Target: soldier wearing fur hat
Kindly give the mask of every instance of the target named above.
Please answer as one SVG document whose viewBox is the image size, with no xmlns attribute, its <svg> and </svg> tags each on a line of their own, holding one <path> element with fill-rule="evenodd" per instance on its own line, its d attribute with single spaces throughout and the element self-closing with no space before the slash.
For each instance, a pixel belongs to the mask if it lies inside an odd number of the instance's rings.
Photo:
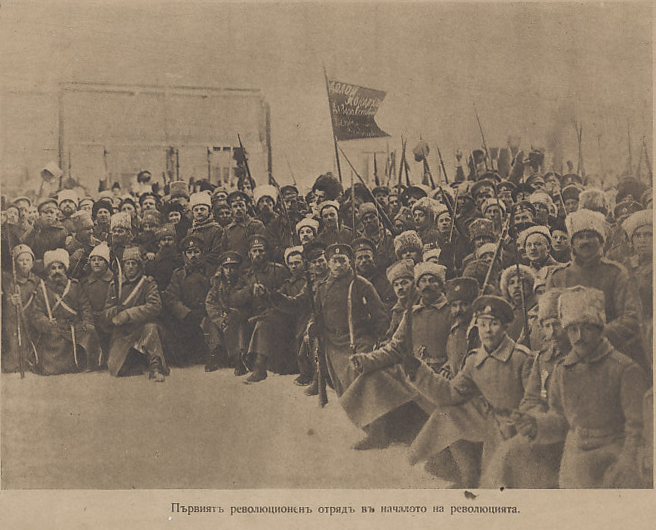
<svg viewBox="0 0 656 530">
<path fill-rule="evenodd" d="M 415 264 L 419 263 L 421 261 L 421 257 L 423 250 L 423 246 L 419 235 L 413 230 L 408 230 L 397 235 L 394 240 L 394 246 L 397 259 L 412 259 Z"/>
<path fill-rule="evenodd" d="M 560 488 L 623 488 L 640 487 L 638 468 L 638 449 L 641 443 L 643 418 L 642 401 L 647 387 L 642 370 L 633 361 L 616 350 L 605 337 L 606 304 L 603 293 L 597 289 L 579 286 L 567 290 L 561 295 L 559 303 L 559 317 L 573 347 L 563 362 L 554 368 L 548 395 L 548 412 L 540 414 L 525 414 L 519 428 L 521 434 L 538 444 L 566 441 L 560 468 L 559 483 Z"/>
<path fill-rule="evenodd" d="M 479 282 L 474 278 L 466 277 L 452 279 L 446 282 L 445 287 L 446 297 L 450 307 L 451 319 L 451 324 L 446 344 L 446 353 L 451 373 L 455 376 L 462 367 L 467 353 L 480 345 L 475 327 L 470 327 L 473 314 L 472 303 L 477 298 L 479 291 Z"/>
<path fill-rule="evenodd" d="M 278 199 L 278 190 L 273 185 L 260 185 L 254 189 L 254 200 L 257 217 L 264 225 L 266 230 L 265 233 L 270 243 L 272 252 L 270 258 L 274 261 L 281 263 L 284 261 L 283 252 L 284 248 L 290 247 L 293 243 L 292 238 L 292 230 L 288 225 L 286 219 L 275 210 L 276 203 Z"/>
<path fill-rule="evenodd" d="M 224 230 L 221 247 L 224 252 L 230 250 L 238 253 L 243 256 L 247 256 L 249 251 L 249 238 L 256 234 L 265 234 L 266 229 L 263 223 L 259 219 L 254 219 L 249 215 L 248 210 L 250 200 L 249 196 L 241 191 L 234 191 L 228 195 L 228 203 L 232 209 L 233 220 Z"/>
<path fill-rule="evenodd" d="M 243 353 L 248 345 L 248 339 L 245 327 L 248 314 L 250 298 L 249 288 L 241 274 L 243 257 L 234 251 L 226 251 L 221 255 L 219 268 L 211 280 L 211 285 L 206 298 L 205 305 L 208 317 L 206 329 L 210 338 L 210 357 L 205 367 L 205 372 L 211 372 L 216 370 L 224 363 L 233 368 L 236 376 L 241 376 L 248 372 L 243 362 Z M 210 331 L 213 325 L 214 331 Z"/>
<path fill-rule="evenodd" d="M 390 324 L 382 342 L 389 342 L 398 328 L 406 311 L 411 308 L 419 302 L 419 294 L 415 286 L 414 279 L 414 269 L 415 263 L 411 259 L 408 258 L 400 260 L 388 267 L 386 272 L 388 280 L 392 286 L 397 301 L 390 311 Z"/>
<path fill-rule="evenodd" d="M 110 230 L 111 216 L 113 212 L 113 206 L 110 200 L 102 199 L 94 203 L 92 211 L 92 217 L 94 224 L 93 234 L 99 241 L 108 241 Z"/>
<path fill-rule="evenodd" d="M 324 201 L 334 201 L 338 200 L 343 190 L 342 186 L 338 179 L 333 176 L 329 171 L 328 173 L 318 176 L 314 184 L 313 183 L 312 191 L 315 195 L 318 204 Z"/>
<path fill-rule="evenodd" d="M 537 300 L 534 293 L 534 285 L 536 281 L 536 276 L 534 271 L 530 267 L 521 264 L 519 265 L 512 265 L 503 270 L 500 280 L 500 289 L 503 297 L 510 303 L 513 308 L 514 315 L 512 324 L 506 329 L 509 337 L 518 342 L 522 342 L 527 333 L 529 335 L 537 313 L 536 309 Z M 525 314 L 528 319 L 528 329 L 526 329 Z"/>
<path fill-rule="evenodd" d="M 394 249 L 393 237 L 390 231 L 383 226 L 380 220 L 378 212 L 375 205 L 370 202 L 364 202 L 360 207 L 359 211 L 363 229 L 362 235 L 370 240 L 375 244 L 376 264 L 381 270 L 385 270 L 388 266 L 396 260 Z"/>
<path fill-rule="evenodd" d="M 20 367 L 20 360 L 19 355 L 24 355 L 24 359 L 29 357 L 29 361 L 32 365 L 35 361 L 32 353 L 31 324 L 27 318 L 40 280 L 32 271 L 34 263 L 34 254 L 28 246 L 23 244 L 18 244 L 11 250 L 10 257 L 14 262 L 15 277 L 11 271 L 12 265 L 2 271 L 2 354 L 1 359 L 3 372 L 17 372 Z M 22 352 L 19 351 L 19 343 L 18 336 L 20 326 Z"/>
<path fill-rule="evenodd" d="M 574 213 L 579 207 L 579 199 L 582 189 L 575 184 L 569 184 L 563 188 L 561 193 L 563 201 L 565 206 L 566 214 Z"/>
<path fill-rule="evenodd" d="M 268 370 L 278 373 L 291 373 L 296 365 L 295 353 L 286 349 L 292 338 L 292 327 L 286 314 L 272 306 L 269 293 L 278 291 L 289 276 L 289 271 L 282 265 L 269 260 L 270 245 L 265 235 L 252 235 L 249 242 L 249 251 L 250 267 L 243 275 L 251 297 L 251 317 L 248 322 L 252 327 L 247 353 L 248 357 L 254 361 L 252 374 L 246 379 L 244 383 L 256 383 L 266 379 Z"/>
<path fill-rule="evenodd" d="M 156 382 L 164 382 L 169 372 L 165 362 L 157 319 L 160 314 L 162 306 L 160 295 L 154 280 L 144 274 L 141 250 L 137 247 L 126 247 L 123 252 L 121 262 L 121 274 L 117 274 L 110 287 L 110 293 L 102 317 L 103 324 L 110 332 L 110 345 L 108 357 L 108 365 L 109 373 L 114 376 L 132 375 L 134 373 L 142 373 L 144 369 L 148 369 L 150 379 Z"/>
<path fill-rule="evenodd" d="M 177 233 L 175 225 L 171 223 L 167 223 L 160 227 L 154 232 L 158 247 L 155 257 L 151 260 L 146 261 L 145 266 L 145 270 L 146 274 L 154 279 L 160 291 L 164 292 L 168 286 L 173 272 L 177 269 L 183 267 L 184 263 L 177 244 Z"/>
<path fill-rule="evenodd" d="M 546 226 L 540 225 L 535 225 L 524 230 L 518 235 L 517 246 L 523 249 L 530 266 L 534 271 L 537 276 L 546 277 L 548 273 L 548 268 L 560 264 L 551 256 L 552 246 L 552 238 L 550 230 Z"/>
<path fill-rule="evenodd" d="M 482 463 L 480 467 L 484 472 L 492 456 L 503 439 L 512 431 L 508 413 L 518 406 L 524 394 L 532 363 L 532 354 L 528 349 L 516 343 L 507 335 L 506 330 L 513 318 L 512 307 L 502 298 L 487 295 L 478 297 L 473 304 L 473 312 L 482 345 L 467 357 L 463 368 L 451 381 L 435 372 L 415 356 L 405 354 L 402 363 L 412 385 L 437 407 L 411 446 L 410 462 L 414 463 L 435 456 L 448 446 L 460 472 L 459 485 L 472 488 L 478 483 L 479 467 L 477 463 L 476 446 L 467 442 L 483 442 Z"/>
<path fill-rule="evenodd" d="M 211 210 L 211 198 L 209 192 L 199 192 L 193 194 L 190 199 L 190 206 L 193 217 L 193 224 L 188 234 L 193 235 L 199 238 L 203 241 L 203 259 L 209 266 L 208 273 L 212 276 L 218 265 L 218 259 L 222 251 L 224 231 L 218 223 L 213 220 Z"/>
<path fill-rule="evenodd" d="M 161 295 L 163 306 L 162 318 L 165 323 L 165 328 L 172 344 L 171 365 L 184 366 L 205 362 L 210 352 L 202 328 L 206 315 L 205 302 L 210 286 L 210 279 L 215 271 L 210 274 L 211 266 L 204 260 L 204 241 L 198 236 L 190 234 L 179 244 L 184 262 L 184 266 L 174 271 L 166 289 Z"/>
<path fill-rule="evenodd" d="M 566 219 L 566 223 L 571 243 L 573 259 L 571 263 L 565 264 L 554 269 L 547 282 L 547 288 L 555 287 L 566 288 L 579 285 L 601 290 L 604 294 L 607 323 L 604 327 L 604 334 L 613 346 L 642 365 L 646 364 L 639 338 L 640 320 L 640 302 L 635 288 L 626 270 L 621 264 L 604 258 L 602 250 L 606 235 L 606 224 L 604 216 L 600 213 L 582 209 L 569 215 Z"/>
<path fill-rule="evenodd" d="M 58 205 L 55 199 L 47 198 L 40 201 L 38 207 L 39 217 L 35 223 L 33 228 L 25 234 L 23 242 L 29 246 L 34 252 L 36 260 L 42 260 L 45 252 L 59 248 L 65 248 L 65 243 L 67 235 L 67 231 L 58 219 Z"/>
<path fill-rule="evenodd" d="M 69 278 L 82 279 L 89 271 L 87 266 L 89 253 L 102 241 L 93 236 L 94 224 L 90 214 L 87 211 L 81 210 L 74 213 L 71 217 L 74 227 L 74 236 L 68 243 L 66 247 L 70 257 L 71 266 L 69 274 Z"/>
<path fill-rule="evenodd" d="M 571 249 L 567 232 L 564 220 L 559 218 L 551 225 L 550 229 L 552 244 L 551 256 L 559 263 L 568 263 L 571 259 Z"/>
<path fill-rule="evenodd" d="M 496 452 L 481 481 L 481 488 L 558 488 L 558 471 L 563 451 L 563 443 L 559 441 L 551 444 L 533 444 L 523 436 L 515 436 L 503 442 Z M 549 410 L 548 400 L 553 379 L 552 375 L 556 366 L 562 363 L 571 349 L 571 345 L 565 331 L 560 324 L 558 312 L 558 302 L 563 289 L 550 289 L 539 300 L 538 318 L 542 338 L 538 353 L 533 363 L 523 398 L 518 407 L 519 414 L 510 415 L 516 421 L 520 431 L 524 428 L 521 414 L 543 414 Z"/>
<path fill-rule="evenodd" d="M 354 236 L 354 232 L 349 228 L 342 225 L 339 216 L 340 206 L 337 201 L 327 200 L 318 204 L 318 210 L 321 223 L 321 227 L 317 239 L 328 246 L 338 243 L 341 244 L 350 244 Z"/>
<path fill-rule="evenodd" d="M 371 282 L 384 304 L 389 310 L 396 303 L 396 297 L 393 289 L 385 274 L 377 264 L 376 247 L 372 241 L 366 238 L 362 237 L 353 241 L 351 245 L 353 249 L 357 273 Z"/>
<path fill-rule="evenodd" d="M 127 212 L 118 212 L 111 217 L 110 239 L 109 243 L 110 247 L 110 268 L 117 274 L 125 247 L 130 245 L 133 237 L 131 215 Z"/>
<path fill-rule="evenodd" d="M 631 246 L 632 251 L 630 255 L 626 257 L 624 263 L 637 288 L 641 302 L 643 321 L 643 327 L 644 349 L 648 356 L 648 366 L 652 368 L 653 354 L 652 340 L 653 322 L 653 301 L 652 297 L 653 287 L 653 209 L 639 211 L 633 214 L 624 221 L 623 226 Z"/>
<path fill-rule="evenodd" d="M 162 221 L 162 217 L 158 210 L 148 210 L 143 212 L 140 225 L 140 229 L 136 233 L 132 241 L 133 244 L 141 247 L 145 254 L 146 260 L 153 260 L 158 248 L 156 234 L 157 229 L 161 226 Z"/>
<path fill-rule="evenodd" d="M 68 279 L 66 275 L 69 267 L 69 257 L 66 249 L 57 249 L 44 253 L 44 269 L 48 279 L 40 281 L 35 294 L 35 299 L 31 309 L 32 313 L 31 320 L 36 331 L 35 343 L 38 359 L 37 371 L 44 375 L 53 375 L 76 372 L 97 367 L 100 359 L 100 344 L 90 303 L 80 283 L 76 280 Z"/>
<path fill-rule="evenodd" d="M 58 202 L 58 207 L 61 212 L 61 221 L 68 234 L 72 234 L 74 231 L 74 223 L 71 217 L 78 209 L 78 195 L 73 189 L 64 189 L 59 192 L 57 196 Z"/>
<path fill-rule="evenodd" d="M 422 241 L 422 245 L 424 249 L 429 248 L 436 248 L 439 238 L 439 233 L 435 223 L 435 215 L 438 208 L 438 202 L 427 197 L 424 197 L 413 204 L 411 210 L 414 222 L 415 230 Z"/>
</svg>

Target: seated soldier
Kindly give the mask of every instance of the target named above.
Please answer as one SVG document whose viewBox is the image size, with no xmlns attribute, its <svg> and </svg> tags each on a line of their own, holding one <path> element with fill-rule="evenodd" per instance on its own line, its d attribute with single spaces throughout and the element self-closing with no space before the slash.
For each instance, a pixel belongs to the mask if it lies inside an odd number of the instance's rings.
<svg viewBox="0 0 656 530">
<path fill-rule="evenodd" d="M 87 358 L 91 366 L 97 365 L 100 354 L 100 346 L 94 323 L 94 318 L 88 298 L 78 281 L 68 279 L 66 275 L 69 265 L 69 256 L 65 249 L 44 252 L 44 267 L 48 279 L 39 283 L 32 308 L 32 322 L 38 334 L 35 344 L 39 360 L 37 367 L 38 373 L 45 375 L 55 375 L 82 371 L 87 368 Z"/>
<path fill-rule="evenodd" d="M 94 323 L 99 336 L 101 349 L 101 358 L 94 360 L 91 369 L 106 368 L 107 360 L 107 356 L 109 349 L 109 335 L 102 325 L 102 315 L 109 296 L 111 283 L 115 276 L 109 268 L 110 251 L 106 241 L 94 247 L 89 256 L 89 264 L 91 272 L 81 282 L 81 286 L 88 298 L 90 303 L 94 318 Z"/>
<path fill-rule="evenodd" d="M 102 316 L 104 326 L 108 328 L 110 333 L 110 346 L 108 358 L 109 373 L 114 376 L 130 375 L 135 372 L 142 372 L 146 364 L 149 371 L 149 378 L 157 382 L 164 382 L 168 371 L 164 359 L 158 326 L 156 320 L 161 311 L 161 299 L 155 281 L 143 273 L 143 259 L 139 247 L 128 247 L 124 249 L 121 262 L 122 274 L 113 281 L 110 289 L 111 293 Z"/>
<path fill-rule="evenodd" d="M 578 286 L 567 290 L 560 296 L 559 315 L 562 326 L 566 331 L 573 350 L 554 369 L 548 397 L 548 412 L 520 413 L 517 423 L 519 432 L 538 445 L 565 441 L 559 474 L 559 488 L 631 488 L 642 487 L 638 461 L 639 449 L 642 444 L 643 418 L 643 398 L 647 389 L 643 370 L 632 360 L 615 349 L 602 334 L 606 323 L 605 298 L 603 292 L 593 288 Z"/>
<path fill-rule="evenodd" d="M 211 281 L 211 286 L 207 294 L 205 305 L 208 318 L 206 323 L 210 342 L 210 349 L 211 355 L 205 367 L 205 372 L 212 372 L 218 369 L 224 362 L 227 355 L 227 365 L 234 368 L 235 375 L 240 376 L 247 373 L 247 369 L 243 361 L 244 352 L 248 344 L 248 339 L 245 335 L 245 327 L 247 315 L 247 305 L 250 300 L 247 285 L 241 273 L 242 256 L 233 251 L 226 251 L 219 258 L 220 266 Z"/>
<path fill-rule="evenodd" d="M 205 261 L 203 253 L 203 240 L 192 232 L 181 243 L 184 266 L 174 271 L 167 289 L 162 293 L 163 310 L 171 317 L 166 322 L 171 324 L 171 328 L 167 330 L 173 346 L 171 365 L 184 366 L 208 361 L 209 348 L 201 326 L 206 316 L 205 302 L 210 286 L 210 272 L 215 268 Z"/>
</svg>

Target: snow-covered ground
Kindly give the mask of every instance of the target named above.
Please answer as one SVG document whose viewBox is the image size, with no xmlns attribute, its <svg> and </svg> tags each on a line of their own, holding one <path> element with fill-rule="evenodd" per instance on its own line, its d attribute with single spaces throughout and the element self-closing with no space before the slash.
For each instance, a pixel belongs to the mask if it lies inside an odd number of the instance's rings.
<svg viewBox="0 0 656 530">
<path fill-rule="evenodd" d="M 268 379 L 256 385 L 245 385 L 227 369 L 208 374 L 200 366 L 173 370 L 164 384 L 152 383 L 146 376 L 113 379 L 107 372 L 48 377 L 27 374 L 23 381 L 18 374 L 2 374 L 2 488 L 146 489 L 185 488 L 227 489 L 278 488 L 440 488 L 448 485 L 425 472 L 421 465 L 412 468 L 406 461 L 407 446 L 395 445 L 385 450 L 355 451 L 350 446 L 364 435 L 347 419 L 333 392 L 329 390 L 329 404 L 321 410 L 316 399 L 305 396 L 302 389 L 292 384 L 294 376 L 269 375 Z"/>
</svg>

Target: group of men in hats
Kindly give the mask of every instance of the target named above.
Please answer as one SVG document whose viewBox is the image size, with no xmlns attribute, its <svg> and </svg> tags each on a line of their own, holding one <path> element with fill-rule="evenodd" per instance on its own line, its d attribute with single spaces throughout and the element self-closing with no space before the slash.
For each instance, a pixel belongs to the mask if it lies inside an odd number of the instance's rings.
<svg viewBox="0 0 656 530">
<path fill-rule="evenodd" d="M 652 190 L 630 177 L 605 191 L 578 175 L 544 171 L 544 153 L 519 154 L 489 171 L 484 154 L 450 185 L 354 186 L 346 191 L 331 173 L 319 176 L 304 197 L 295 186 L 259 185 L 244 176 L 233 191 L 203 183 L 171 182 L 158 195 L 141 179 L 130 196 L 104 191 L 96 198 L 78 198 L 71 189 L 39 201 L 34 212 L 30 198 L 20 197 L 4 204 L 2 229 L 3 261 L 2 371 L 30 370 L 45 375 L 106 369 L 113 377 L 148 372 L 150 379 L 161 383 L 173 369 L 201 363 L 207 372 L 229 368 L 247 384 L 264 384 L 269 374 L 297 374 L 293 382 L 325 400 L 325 384 L 333 389 L 349 420 L 365 432 L 356 450 L 382 450 L 394 443 L 407 443 L 411 462 L 464 487 L 646 487 L 652 480 L 651 400 L 652 346 Z"/>
</svg>

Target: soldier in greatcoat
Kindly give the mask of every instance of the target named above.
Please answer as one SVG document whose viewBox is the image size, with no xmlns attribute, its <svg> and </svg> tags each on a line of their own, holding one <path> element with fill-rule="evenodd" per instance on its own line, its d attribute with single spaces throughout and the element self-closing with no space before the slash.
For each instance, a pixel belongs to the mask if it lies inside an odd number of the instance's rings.
<svg viewBox="0 0 656 530">
<path fill-rule="evenodd" d="M 78 280 L 67 279 L 66 273 L 69 267 L 69 256 L 64 248 L 44 253 L 44 269 L 48 279 L 39 282 L 32 307 L 32 321 L 37 333 L 35 344 L 39 359 L 37 370 L 44 375 L 55 375 L 82 371 L 98 365 L 100 357 L 100 345 L 89 300 Z"/>
<path fill-rule="evenodd" d="M 111 293 L 102 316 L 104 324 L 110 331 L 110 348 L 108 358 L 109 373 L 114 376 L 130 375 L 135 372 L 142 372 L 146 366 L 149 372 L 149 378 L 157 382 L 164 382 L 168 371 L 164 358 L 158 325 L 156 320 L 160 313 L 162 305 L 160 295 L 154 280 L 143 273 L 143 259 L 139 247 L 126 247 L 123 252 L 121 267 L 122 275 L 117 275 L 110 288 Z"/>
<path fill-rule="evenodd" d="M 560 296 L 559 315 L 562 326 L 566 331 L 573 350 L 554 369 L 548 397 L 548 412 L 522 415 L 519 432 L 537 444 L 565 441 L 559 476 L 559 488 L 624 488 L 641 487 L 638 458 L 643 436 L 643 398 L 647 389 L 643 370 L 632 360 L 615 349 L 603 333 L 606 319 L 606 305 L 603 292 L 593 288 L 578 286 L 567 290 Z"/>
</svg>

